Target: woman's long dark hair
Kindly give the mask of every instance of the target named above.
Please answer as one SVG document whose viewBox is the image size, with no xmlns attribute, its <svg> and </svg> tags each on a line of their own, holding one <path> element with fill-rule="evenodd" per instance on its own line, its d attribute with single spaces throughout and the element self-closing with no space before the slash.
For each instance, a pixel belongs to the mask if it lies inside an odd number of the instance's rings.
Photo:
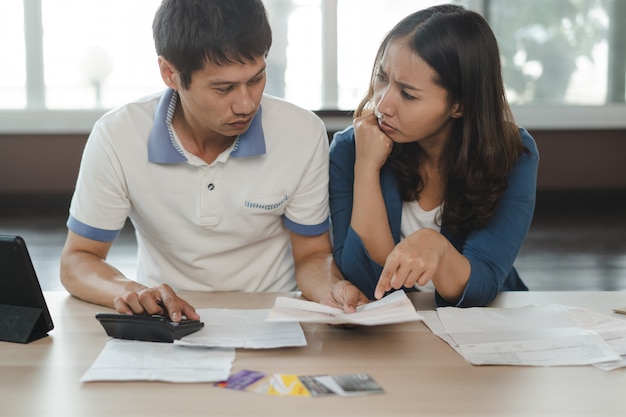
<svg viewBox="0 0 626 417">
<path fill-rule="evenodd" d="M 429 8 L 413 13 L 402 20 L 389 32 L 379 48 L 375 62 L 369 89 L 355 112 L 356 117 L 373 108 L 374 84 L 376 70 L 388 44 L 393 39 L 407 37 L 409 47 L 434 69 L 438 77 L 433 81 L 446 89 L 449 102 L 459 102 L 463 111 L 463 118 L 455 119 L 451 135 L 442 153 L 440 165 L 445 175 L 446 186 L 443 204 L 442 223 L 454 233 L 465 233 L 472 229 L 483 226 L 494 216 L 499 200 L 507 186 L 507 177 L 524 150 L 519 132 L 505 96 L 497 41 L 487 22 L 477 13 L 456 5 L 443 5 Z M 388 162 L 396 174 L 402 198 L 406 201 L 417 200 L 424 183 L 418 167 L 424 152 L 418 143 L 394 144 Z"/>
</svg>

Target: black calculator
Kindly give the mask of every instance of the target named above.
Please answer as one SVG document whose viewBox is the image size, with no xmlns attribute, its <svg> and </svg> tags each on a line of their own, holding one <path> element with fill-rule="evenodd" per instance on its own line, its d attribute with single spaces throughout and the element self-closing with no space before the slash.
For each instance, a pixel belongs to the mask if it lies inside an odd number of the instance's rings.
<svg viewBox="0 0 626 417">
<path fill-rule="evenodd" d="M 97 313 L 95 317 L 102 325 L 110 337 L 135 340 L 170 343 L 185 336 L 198 331 L 205 325 L 202 321 L 183 318 L 180 322 L 172 322 L 166 317 L 159 315 L 144 315 L 138 314 L 132 315 L 113 313 Z"/>
</svg>

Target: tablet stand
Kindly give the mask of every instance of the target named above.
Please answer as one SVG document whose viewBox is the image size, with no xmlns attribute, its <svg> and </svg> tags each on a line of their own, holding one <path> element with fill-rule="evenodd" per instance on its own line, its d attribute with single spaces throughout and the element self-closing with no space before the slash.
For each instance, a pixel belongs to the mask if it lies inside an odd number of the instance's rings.
<svg viewBox="0 0 626 417">
<path fill-rule="evenodd" d="M 0 304 L 0 341 L 4 341 L 22 343 L 28 343 L 43 337 L 47 335 L 47 332 L 41 330 L 42 326 L 37 325 L 40 321 L 42 310 L 41 308 L 8 305 Z"/>
</svg>

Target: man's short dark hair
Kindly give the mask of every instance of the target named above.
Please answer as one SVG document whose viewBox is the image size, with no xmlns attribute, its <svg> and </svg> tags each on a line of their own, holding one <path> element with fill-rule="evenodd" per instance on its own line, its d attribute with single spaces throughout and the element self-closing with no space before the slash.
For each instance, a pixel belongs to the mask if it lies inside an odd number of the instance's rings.
<svg viewBox="0 0 626 417">
<path fill-rule="evenodd" d="M 153 23 L 153 35 L 157 54 L 172 63 L 180 73 L 183 88 L 187 89 L 191 82 L 192 73 L 203 68 L 207 61 L 217 65 L 221 65 L 254 60 L 262 56 L 266 57 L 269 52 L 272 40 L 271 30 L 265 8 L 261 0 L 163 0 L 155 16 Z"/>
</svg>

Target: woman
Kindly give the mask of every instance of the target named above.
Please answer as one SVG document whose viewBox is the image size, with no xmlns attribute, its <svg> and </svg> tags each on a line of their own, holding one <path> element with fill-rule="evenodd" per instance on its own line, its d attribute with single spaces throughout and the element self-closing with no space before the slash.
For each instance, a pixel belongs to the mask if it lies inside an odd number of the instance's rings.
<svg viewBox="0 0 626 417">
<path fill-rule="evenodd" d="M 335 135 L 331 146 L 330 197 L 335 259 L 345 277 L 370 299 L 380 298 L 388 291 L 401 288 L 436 291 L 437 306 L 486 306 L 501 290 L 528 290 L 512 266 L 529 228 L 534 210 L 538 153 L 532 136 L 515 125 L 504 91 L 497 42 L 487 23 L 479 14 L 454 5 L 442 5 L 419 11 L 400 21 L 387 35 L 378 51 L 368 92 L 356 110 L 353 126 Z"/>
</svg>

